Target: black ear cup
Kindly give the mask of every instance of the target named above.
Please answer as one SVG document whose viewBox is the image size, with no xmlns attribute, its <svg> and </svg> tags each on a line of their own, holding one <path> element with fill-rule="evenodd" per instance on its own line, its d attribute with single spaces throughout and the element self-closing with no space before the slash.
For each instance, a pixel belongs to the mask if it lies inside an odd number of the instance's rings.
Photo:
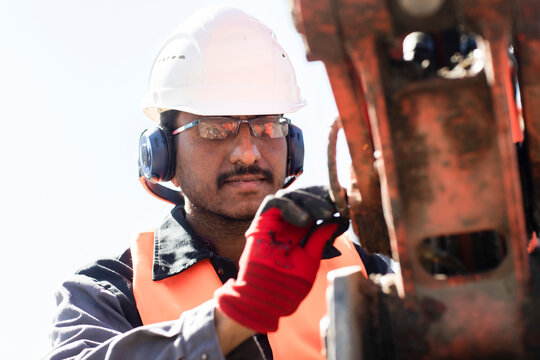
<svg viewBox="0 0 540 360">
<path fill-rule="evenodd" d="M 138 161 L 139 171 L 139 175 L 154 183 L 167 181 L 171 180 L 174 175 L 175 165 L 175 151 L 173 138 L 166 131 L 159 127 L 156 127 L 145 130 L 141 135 L 139 141 L 139 156 Z"/>
<path fill-rule="evenodd" d="M 301 129 L 294 125 L 289 124 L 289 129 L 287 137 L 287 176 L 284 183 L 284 188 L 289 186 L 299 176 L 303 173 L 304 157 L 304 147 L 303 134 Z"/>
</svg>

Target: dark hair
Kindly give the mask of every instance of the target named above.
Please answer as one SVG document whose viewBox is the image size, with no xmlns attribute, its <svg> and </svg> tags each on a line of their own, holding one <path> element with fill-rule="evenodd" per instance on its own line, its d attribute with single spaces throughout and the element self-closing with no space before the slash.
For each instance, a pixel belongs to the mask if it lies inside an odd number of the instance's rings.
<svg viewBox="0 0 540 360">
<path fill-rule="evenodd" d="M 160 125 L 162 128 L 170 133 L 174 131 L 177 128 L 176 121 L 180 112 L 181 111 L 175 110 L 167 110 L 165 111 L 160 113 Z"/>
</svg>

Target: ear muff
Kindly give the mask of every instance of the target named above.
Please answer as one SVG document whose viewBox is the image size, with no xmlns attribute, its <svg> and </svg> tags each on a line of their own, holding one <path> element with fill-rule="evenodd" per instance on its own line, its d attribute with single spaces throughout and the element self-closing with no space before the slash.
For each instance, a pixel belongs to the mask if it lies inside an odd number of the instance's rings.
<svg viewBox="0 0 540 360">
<path fill-rule="evenodd" d="M 156 127 L 145 130 L 141 135 L 139 141 L 139 155 L 138 159 L 139 175 L 154 183 L 169 181 L 173 178 L 176 164 L 175 158 L 174 139 L 167 131 L 159 127 Z"/>
<path fill-rule="evenodd" d="M 289 124 L 288 134 L 286 138 L 287 142 L 287 172 L 286 177 L 283 188 L 285 188 L 292 184 L 296 179 L 299 176 L 303 173 L 304 157 L 304 147 L 303 134 L 301 129 L 294 125 Z"/>
</svg>

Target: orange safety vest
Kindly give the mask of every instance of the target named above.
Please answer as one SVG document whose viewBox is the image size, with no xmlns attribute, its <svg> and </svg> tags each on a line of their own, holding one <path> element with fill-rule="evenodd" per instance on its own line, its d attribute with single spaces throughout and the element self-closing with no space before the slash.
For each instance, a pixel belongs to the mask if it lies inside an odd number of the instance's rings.
<svg viewBox="0 0 540 360">
<path fill-rule="evenodd" d="M 189 310 L 212 298 L 214 291 L 223 284 L 208 259 L 202 260 L 179 274 L 157 281 L 152 280 L 153 262 L 154 232 L 141 233 L 132 243 L 131 248 L 133 264 L 133 291 L 137 305 L 143 324 L 150 324 L 179 318 L 182 312 Z M 280 318 L 278 330 L 267 334 L 275 359 L 325 359 L 319 328 L 319 322 L 326 313 L 326 301 L 327 275 L 329 271 L 348 266 L 360 266 L 363 273 L 367 278 L 366 270 L 354 246 L 346 236 L 339 236 L 333 245 L 343 254 L 337 257 L 323 260 L 319 269 L 312 289 L 293 315 Z"/>
</svg>

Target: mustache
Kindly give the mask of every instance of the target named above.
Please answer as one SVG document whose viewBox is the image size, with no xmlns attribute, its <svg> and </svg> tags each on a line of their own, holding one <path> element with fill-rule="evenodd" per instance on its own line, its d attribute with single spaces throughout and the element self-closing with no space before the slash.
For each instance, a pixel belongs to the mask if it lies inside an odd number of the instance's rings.
<svg viewBox="0 0 540 360">
<path fill-rule="evenodd" d="M 218 189 L 222 187 L 228 179 L 233 178 L 237 176 L 248 175 L 258 175 L 264 178 L 267 182 L 273 183 L 273 174 L 269 170 L 263 169 L 257 165 L 250 165 L 248 166 L 241 166 L 237 167 L 233 170 L 219 175 L 217 179 L 217 183 Z"/>
</svg>

